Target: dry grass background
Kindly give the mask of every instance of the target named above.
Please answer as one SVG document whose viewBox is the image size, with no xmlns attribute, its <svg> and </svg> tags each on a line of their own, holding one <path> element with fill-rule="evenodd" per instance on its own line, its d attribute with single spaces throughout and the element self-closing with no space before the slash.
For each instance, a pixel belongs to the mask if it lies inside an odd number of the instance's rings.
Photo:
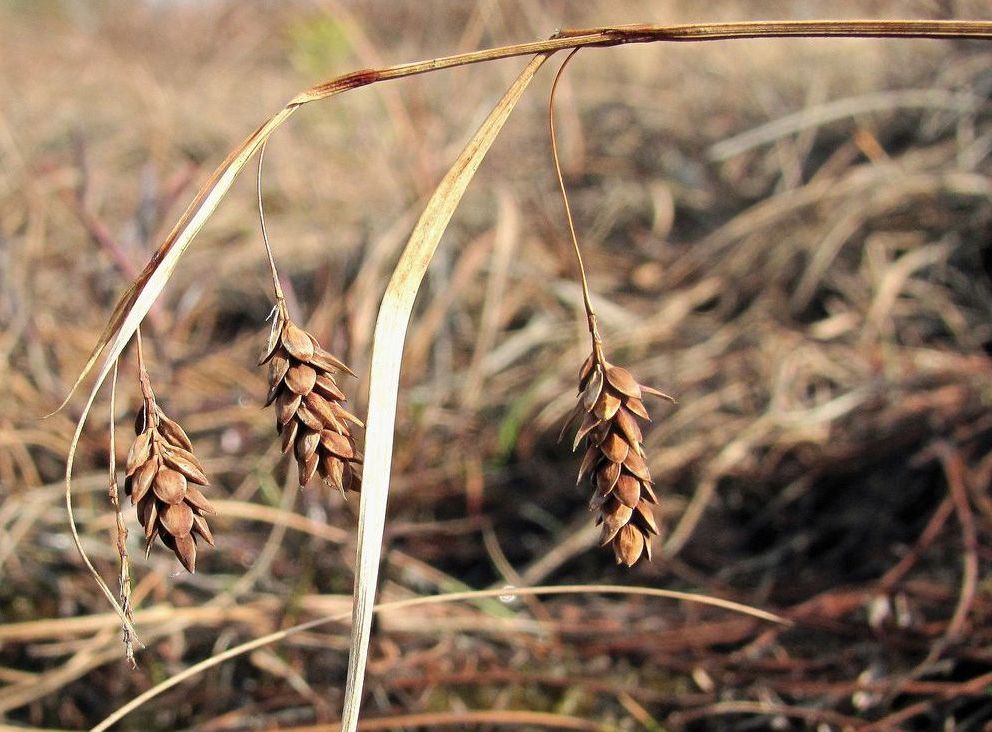
<svg viewBox="0 0 992 732">
<path fill-rule="evenodd" d="M 386 718 L 377 729 L 425 727 L 613 729 L 981 729 L 992 715 L 992 597 L 989 586 L 992 293 L 992 48 L 979 42 L 773 40 L 583 50 L 571 65 L 558 98 L 563 160 L 609 353 L 642 380 L 679 396 L 678 407 L 655 406 L 646 444 L 666 526 L 663 557 L 626 572 L 597 550 L 575 457 L 555 441 L 586 349 L 581 304 L 549 158 L 545 108 L 550 72 L 529 92 L 473 184 L 435 260 L 408 339 L 381 597 L 387 600 L 490 585 L 612 581 L 700 591 L 772 608 L 797 622 L 786 632 L 721 612 L 640 599 L 588 596 L 431 607 L 381 616 L 373 640 L 365 718 Z M 264 373 L 255 367 L 270 304 L 250 178 L 241 181 L 183 260 L 144 332 L 153 382 L 162 405 L 186 427 L 213 481 L 217 549 L 204 548 L 192 578 L 162 549 L 135 567 L 138 629 L 148 644 L 134 673 L 123 664 L 116 621 L 71 548 L 59 482 L 76 407 L 41 423 L 72 383 L 119 292 L 169 228 L 210 168 L 264 117 L 312 82 L 344 71 L 543 37 L 557 28 L 615 23 L 823 16 L 818 3 L 503 3 L 9 3 L 0 8 L 0 707 L 0 720 L 19 727 L 89 728 L 136 694 L 198 660 L 271 630 L 348 607 L 356 505 L 313 488 L 302 495 L 272 436 Z M 381 85 L 304 109 L 268 146 L 265 180 L 267 219 L 294 316 L 361 375 L 384 279 L 426 197 L 483 115 L 522 65 L 511 59 Z M 149 703 L 122 722 L 121 729 L 328 729 L 339 712 L 347 646 L 346 627 L 331 625 L 227 663 Z M 87 548 L 109 582 L 115 577 L 114 519 L 106 494 L 107 430 L 98 418 L 80 446 L 76 502 Z M 832 2 L 832 17 L 992 17 L 985 2 Z M 140 399 L 129 354 L 117 406 L 125 425 Z M 737 136 L 776 121 L 754 145 Z M 362 383 L 345 385 L 360 411 Z"/>
</svg>

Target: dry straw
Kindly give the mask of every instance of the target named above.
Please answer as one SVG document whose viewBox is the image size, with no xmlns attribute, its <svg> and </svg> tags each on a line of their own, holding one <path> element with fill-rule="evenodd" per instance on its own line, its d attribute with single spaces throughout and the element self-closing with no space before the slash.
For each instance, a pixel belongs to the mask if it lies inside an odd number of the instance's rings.
<svg viewBox="0 0 992 732">
<path fill-rule="evenodd" d="M 237 146 L 211 176 L 137 279 L 124 292 L 67 399 L 94 370 L 96 377 L 79 418 L 67 456 L 65 497 L 73 540 L 83 560 L 130 633 L 134 627 L 112 591 L 104 583 L 83 550 L 72 513 L 71 484 L 73 460 L 88 415 L 97 394 L 191 242 L 216 209 L 243 168 L 274 131 L 287 121 L 300 106 L 375 82 L 503 58 L 527 55 L 535 56 L 466 147 L 435 192 L 410 238 L 384 296 L 376 326 L 369 386 L 369 409 L 364 468 L 351 651 L 341 729 L 352 732 L 357 725 L 381 548 L 402 347 L 414 297 L 435 248 L 471 178 L 534 74 L 551 54 L 566 49 L 639 43 L 785 37 L 973 38 L 992 39 L 992 23 L 973 21 L 784 21 L 660 26 L 636 25 L 560 32 L 550 39 L 373 70 L 356 71 L 315 86 L 296 97 Z M 621 548 L 621 558 L 633 557 L 633 549 Z"/>
</svg>

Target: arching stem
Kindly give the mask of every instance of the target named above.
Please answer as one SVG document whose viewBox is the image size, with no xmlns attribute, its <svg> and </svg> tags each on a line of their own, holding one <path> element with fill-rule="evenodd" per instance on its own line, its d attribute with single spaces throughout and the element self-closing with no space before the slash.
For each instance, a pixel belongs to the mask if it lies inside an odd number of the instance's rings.
<svg viewBox="0 0 992 732">
<path fill-rule="evenodd" d="M 559 82 L 565 68 L 579 50 L 575 48 L 569 54 L 558 69 L 554 79 L 549 98 L 549 126 L 552 154 L 572 244 L 578 267 L 589 332 L 592 340 L 593 359 L 597 362 L 603 364 L 602 340 L 599 333 L 597 318 L 591 301 L 588 283 L 583 260 L 578 241 L 559 158 L 554 113 L 554 102 Z"/>
</svg>

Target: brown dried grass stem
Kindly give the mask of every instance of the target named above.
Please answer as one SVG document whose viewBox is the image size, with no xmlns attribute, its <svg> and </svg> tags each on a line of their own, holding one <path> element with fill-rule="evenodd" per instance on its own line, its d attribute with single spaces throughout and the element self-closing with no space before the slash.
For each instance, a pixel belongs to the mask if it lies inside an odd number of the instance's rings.
<svg viewBox="0 0 992 732">
<path fill-rule="evenodd" d="M 477 725 L 507 727 L 522 729 L 541 728 L 587 732 L 618 732 L 621 728 L 611 724 L 555 713 L 520 710 L 459 710 L 461 711 L 408 714 L 366 719 L 358 723 L 358 729 L 367 732 L 397 729 L 439 729 Z M 339 722 L 324 724 L 285 728 L 285 732 L 338 732 Z"/>
<path fill-rule="evenodd" d="M 636 25 L 564 30 L 555 34 L 551 39 L 512 45 L 400 65 L 377 70 L 368 69 L 350 73 L 315 86 L 296 99 L 301 103 L 323 98 L 348 89 L 390 79 L 394 79 L 449 68 L 499 59 L 592 46 L 605 47 L 638 43 L 704 41 L 739 39 L 800 37 L 963 38 L 992 39 L 992 21 L 868 20 L 818 20 L 813 21 L 756 21 L 670 25 Z"/>
<path fill-rule="evenodd" d="M 131 642 L 141 647 L 133 624 L 128 615 L 128 611 L 119 604 L 115 596 L 92 563 L 82 544 L 72 506 L 71 475 L 75 451 L 74 447 L 79 441 L 85 421 L 81 418 L 78 423 L 73 439 L 72 445 L 67 456 L 66 473 L 66 479 L 64 487 L 64 496 L 70 533 L 79 556 L 101 591 L 110 603 L 121 620 L 125 633 L 129 635 Z M 85 409 L 90 409 L 95 393 L 95 389 Z M 116 365 L 117 359 L 112 362 Z"/>
<path fill-rule="evenodd" d="M 197 663 L 168 678 L 134 698 L 93 727 L 90 732 L 104 732 L 130 713 L 164 692 L 197 675 L 226 661 L 300 633 L 331 623 L 347 620 L 352 615 L 351 610 L 325 617 L 319 618 L 248 641 Z M 567 585 L 569 586 L 514 588 L 513 594 L 534 596 L 584 594 L 611 594 L 643 596 L 698 603 L 748 615 L 757 619 L 789 626 L 791 621 L 771 613 L 734 602 L 708 596 L 648 587 L 623 587 L 607 585 Z M 505 588 L 497 588 L 415 598 L 379 604 L 371 609 L 376 614 L 388 610 L 404 610 L 414 607 L 498 597 L 507 593 Z"/>
</svg>

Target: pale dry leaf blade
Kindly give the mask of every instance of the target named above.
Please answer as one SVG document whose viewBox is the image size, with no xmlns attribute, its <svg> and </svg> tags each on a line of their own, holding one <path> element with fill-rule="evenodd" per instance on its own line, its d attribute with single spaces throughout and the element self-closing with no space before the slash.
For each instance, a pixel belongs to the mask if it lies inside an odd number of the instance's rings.
<svg viewBox="0 0 992 732">
<path fill-rule="evenodd" d="M 371 360 L 365 456 L 360 507 L 357 570 L 349 662 L 342 720 L 342 732 L 353 732 L 357 729 L 381 552 L 390 470 L 398 386 L 403 346 L 415 297 L 434 252 L 470 181 L 533 77 L 550 54 L 539 54 L 528 64 L 480 127 L 437 187 L 413 231 L 386 289 L 375 328 Z"/>
</svg>

